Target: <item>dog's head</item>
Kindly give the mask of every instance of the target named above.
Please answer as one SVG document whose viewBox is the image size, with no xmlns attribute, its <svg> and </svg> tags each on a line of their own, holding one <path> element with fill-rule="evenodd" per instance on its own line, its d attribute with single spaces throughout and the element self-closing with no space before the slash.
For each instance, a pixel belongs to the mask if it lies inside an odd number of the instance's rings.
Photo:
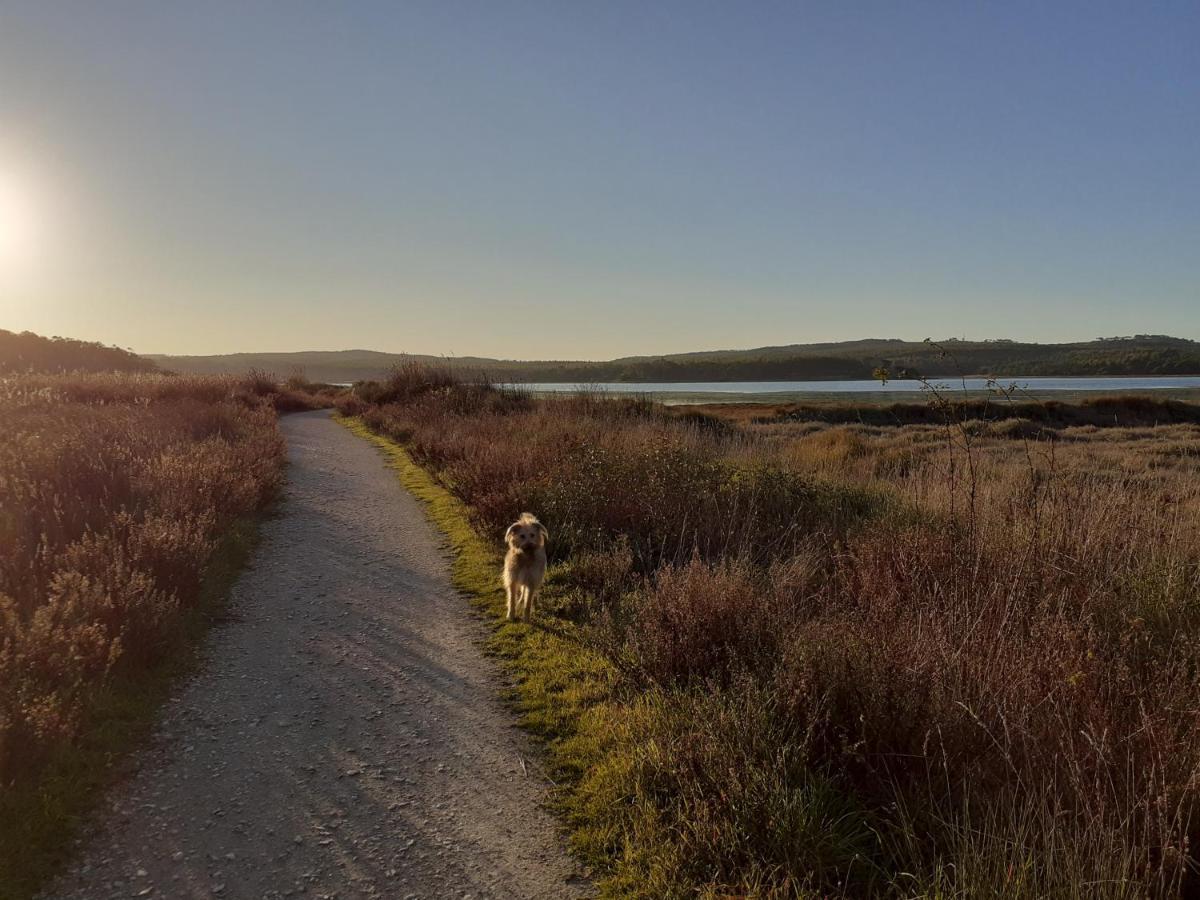
<svg viewBox="0 0 1200 900">
<path fill-rule="evenodd" d="M 505 539 L 508 546 L 521 552 L 532 552 L 543 546 L 548 538 L 548 532 L 535 516 L 529 513 L 522 513 L 518 520 L 509 526 L 505 534 Z"/>
</svg>

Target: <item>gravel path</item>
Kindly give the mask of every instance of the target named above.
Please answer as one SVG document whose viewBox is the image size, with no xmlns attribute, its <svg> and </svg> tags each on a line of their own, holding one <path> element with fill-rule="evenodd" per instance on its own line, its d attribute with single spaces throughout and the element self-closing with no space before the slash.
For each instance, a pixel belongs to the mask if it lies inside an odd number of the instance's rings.
<svg viewBox="0 0 1200 900">
<path fill-rule="evenodd" d="M 229 620 L 210 635 L 203 670 L 171 700 L 152 745 L 139 755 L 136 773 L 107 800 L 102 821 L 85 840 L 74 863 L 48 896 L 59 898 L 159 897 L 182 898 L 395 898 L 572 897 L 589 893 L 542 802 L 548 787 L 529 764 L 529 744 L 497 699 L 497 669 L 478 649 L 483 630 L 450 585 L 445 555 L 418 502 L 405 491 L 375 449 L 318 411 L 283 418 L 291 465 L 282 514 L 265 524 L 263 545 L 235 588 Z"/>
</svg>

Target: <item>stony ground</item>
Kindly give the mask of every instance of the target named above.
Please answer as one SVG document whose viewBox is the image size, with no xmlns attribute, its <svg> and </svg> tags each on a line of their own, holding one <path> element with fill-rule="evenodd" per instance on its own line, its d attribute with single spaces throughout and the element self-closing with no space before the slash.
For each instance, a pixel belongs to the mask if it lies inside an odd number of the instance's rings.
<svg viewBox="0 0 1200 900">
<path fill-rule="evenodd" d="M 569 897 L 589 893 L 543 803 L 548 785 L 538 775 L 526 740 L 497 699 L 499 674 L 479 648 L 483 628 L 449 585 L 447 560 L 418 503 L 404 491 L 375 449 L 319 412 L 283 418 L 292 467 L 281 515 L 267 523 L 257 557 L 236 586 L 229 620 L 211 634 L 203 670 L 170 702 L 153 744 L 137 759 L 137 772 L 110 797 L 93 833 L 83 841 L 76 862 L 47 896 L 58 898 L 161 897 L 198 898 L 400 898 Z"/>
</svg>

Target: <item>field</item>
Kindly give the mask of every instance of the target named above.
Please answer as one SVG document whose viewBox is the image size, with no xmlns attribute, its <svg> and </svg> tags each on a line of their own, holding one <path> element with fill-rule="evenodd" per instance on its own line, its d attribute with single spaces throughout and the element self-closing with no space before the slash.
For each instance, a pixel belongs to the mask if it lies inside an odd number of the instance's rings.
<svg viewBox="0 0 1200 900">
<path fill-rule="evenodd" d="M 280 386 L 271 376 L 23 375 L 2 382 L 0 467 L 0 895 L 24 896 L 60 863 L 74 824 L 100 794 L 112 766 L 143 733 L 252 542 L 252 522 L 278 492 L 284 456 L 276 414 L 337 402 L 349 425 L 379 441 L 458 549 L 458 583 L 497 611 L 497 538 L 518 511 L 537 512 L 552 533 L 547 617 L 535 628 L 497 623 L 491 645 L 514 678 L 513 702 L 541 739 L 573 842 L 610 896 L 1172 897 L 1200 891 L 1197 809 L 1200 763 L 1200 408 L 1174 399 L 1116 397 L 1069 403 L 932 396 L 924 403 L 669 407 L 634 398 L 537 397 L 464 381 L 440 368 L 409 365 L 340 395 L 297 377 Z"/>
<path fill-rule="evenodd" d="M 74 823 L 104 785 L 107 771 L 163 697 L 165 675 L 174 671 L 198 628 L 197 614 L 218 601 L 253 539 L 252 519 L 274 496 L 281 480 L 285 448 L 276 426 L 276 408 L 296 408 L 320 402 L 301 390 L 277 388 L 268 378 L 188 378 L 149 374 L 25 375 L 0 381 L 0 625 L 0 896 L 21 896 L 52 868 Z"/>
<path fill-rule="evenodd" d="M 1196 806 L 1200 782 L 1200 433 L 1193 407 L 1165 420 L 1152 401 L 1119 397 L 1098 417 L 1086 411 L 1024 409 L 998 397 L 999 412 L 937 401 L 909 418 L 845 424 L 778 410 L 760 417 L 585 397 L 539 399 L 457 381 L 446 371 L 409 366 L 343 400 L 340 406 L 432 476 L 427 499 L 452 496 L 487 546 L 522 509 L 538 513 L 553 536 L 548 619 L 541 628 L 501 627 L 493 646 L 508 660 L 527 723 L 544 737 L 576 848 L 596 864 L 609 894 L 655 897 L 704 895 L 969 897 L 982 896 L 1127 897 L 1192 895 L 1198 888 Z M 494 603 L 486 553 L 462 579 Z M 480 540 L 457 532 L 460 548 Z"/>
</svg>

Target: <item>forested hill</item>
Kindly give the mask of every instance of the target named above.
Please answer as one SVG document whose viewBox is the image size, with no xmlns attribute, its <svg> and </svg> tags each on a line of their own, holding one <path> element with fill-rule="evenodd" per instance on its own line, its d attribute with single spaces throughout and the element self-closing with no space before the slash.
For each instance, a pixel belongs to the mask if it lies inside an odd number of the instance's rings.
<svg viewBox="0 0 1200 900">
<path fill-rule="evenodd" d="M 877 369 L 887 369 L 894 378 L 912 374 L 930 377 L 965 375 L 1025 376 L 1044 375 L 1077 376 L 1200 375 L 1200 342 L 1155 334 L 1062 344 L 1036 344 L 1002 340 L 980 341 L 949 340 L 938 343 L 875 339 L 836 343 L 787 345 L 735 351 L 709 351 L 650 357 L 629 357 L 601 362 L 573 361 L 520 361 L 467 357 L 443 360 L 453 368 L 482 373 L 498 381 L 589 383 L 601 382 L 760 381 L 872 378 Z M 401 360 L 440 361 L 436 357 L 349 350 L 284 353 L 257 353 L 216 356 L 150 356 L 167 368 L 188 373 L 239 373 L 254 367 L 283 376 L 300 369 L 310 380 L 344 382 L 378 378 Z"/>
<path fill-rule="evenodd" d="M 153 371 L 158 368 L 152 361 L 126 350 L 97 343 L 58 337 L 48 338 L 29 332 L 16 333 L 0 329 L 0 374 L 86 372 L 107 372 L 111 371 L 132 372 Z"/>
</svg>

